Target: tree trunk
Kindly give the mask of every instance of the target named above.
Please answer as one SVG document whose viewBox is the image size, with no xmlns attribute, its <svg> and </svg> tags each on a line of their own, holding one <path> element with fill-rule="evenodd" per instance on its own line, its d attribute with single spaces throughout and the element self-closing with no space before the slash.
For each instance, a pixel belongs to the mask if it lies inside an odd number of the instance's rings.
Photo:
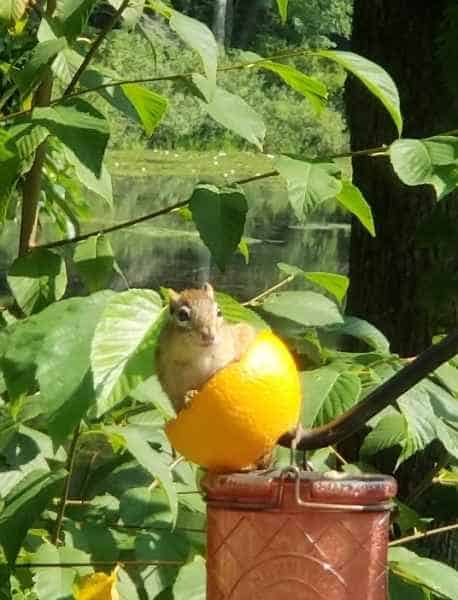
<svg viewBox="0 0 458 600">
<path fill-rule="evenodd" d="M 348 299 L 348 313 L 371 321 L 385 333 L 392 343 L 392 350 L 406 356 L 415 355 L 431 343 L 432 332 L 430 310 L 423 297 L 421 278 L 435 266 L 431 247 L 420 248 L 416 240 L 418 227 L 429 219 L 436 202 L 430 186 L 407 187 L 402 184 L 392 170 L 389 160 L 365 157 L 354 161 L 354 181 L 360 188 L 373 210 L 378 237 L 372 239 L 356 222 L 352 229 L 350 260 L 351 286 Z M 443 117 L 449 102 L 447 89 L 441 77 L 442 73 L 434 58 L 437 36 L 444 14 L 446 0 L 406 2 L 355 0 L 352 46 L 354 51 L 383 66 L 393 77 L 399 89 L 405 124 L 403 137 L 426 137 L 452 126 Z M 347 88 L 348 112 L 352 150 L 361 149 L 389 143 L 395 138 L 396 132 L 385 111 L 377 101 L 369 97 L 359 82 L 351 80 Z"/>
<path fill-rule="evenodd" d="M 213 30 L 216 40 L 220 45 L 224 46 L 225 42 L 226 32 L 226 20 L 228 0 L 215 0 L 214 7 Z"/>
</svg>

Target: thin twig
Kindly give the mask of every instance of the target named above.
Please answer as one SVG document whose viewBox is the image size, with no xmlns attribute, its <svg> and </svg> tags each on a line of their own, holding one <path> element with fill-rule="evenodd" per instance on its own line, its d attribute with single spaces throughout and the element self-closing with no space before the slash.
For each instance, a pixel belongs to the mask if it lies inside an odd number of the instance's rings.
<svg viewBox="0 0 458 600">
<path fill-rule="evenodd" d="M 163 560 L 126 560 L 118 561 L 115 560 L 111 561 L 74 562 L 62 562 L 54 563 L 40 562 L 18 563 L 13 566 L 12 569 L 25 568 L 66 568 L 91 567 L 109 567 L 114 565 L 127 566 L 137 566 L 158 565 L 179 566 L 185 564 L 185 561 Z"/>
<path fill-rule="evenodd" d="M 66 89 L 61 99 L 66 98 L 71 95 L 78 81 L 107 35 L 111 31 L 123 12 L 128 7 L 129 0 L 123 0 L 117 11 L 113 14 L 90 47 L 81 64 L 78 68 Z"/>
<path fill-rule="evenodd" d="M 390 547 L 407 543 L 416 540 L 428 537 L 449 531 L 453 530 L 458 529 L 458 523 L 450 525 L 441 527 L 424 532 L 419 533 L 408 536 L 391 541 L 389 544 Z"/>
<path fill-rule="evenodd" d="M 348 463 L 342 455 L 338 452 L 334 446 L 328 446 L 329 450 L 340 460 L 342 464 L 347 465 Z"/>
<path fill-rule="evenodd" d="M 256 305 L 265 297 L 275 291 L 279 289 L 294 279 L 295 275 L 291 274 L 286 278 L 275 285 L 266 290 L 253 298 L 243 303 L 244 306 L 251 306 Z"/>
<path fill-rule="evenodd" d="M 59 541 L 62 524 L 69 493 L 70 486 L 76 455 L 76 450 L 79 436 L 80 426 L 79 424 L 75 429 L 69 451 L 67 462 L 67 469 L 68 473 L 66 479 L 60 502 L 55 528 L 52 538 L 53 544 L 57 545 Z"/>
</svg>

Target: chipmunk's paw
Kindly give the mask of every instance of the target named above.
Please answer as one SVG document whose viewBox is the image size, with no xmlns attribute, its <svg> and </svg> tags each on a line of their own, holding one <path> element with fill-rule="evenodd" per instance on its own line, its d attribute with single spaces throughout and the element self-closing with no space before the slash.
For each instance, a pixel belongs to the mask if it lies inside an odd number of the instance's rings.
<svg viewBox="0 0 458 600">
<path fill-rule="evenodd" d="M 191 390 L 190 390 L 185 394 L 184 401 L 184 406 L 185 408 L 190 406 L 191 403 L 193 398 L 197 395 L 198 391 L 199 390 L 193 389 Z"/>
</svg>

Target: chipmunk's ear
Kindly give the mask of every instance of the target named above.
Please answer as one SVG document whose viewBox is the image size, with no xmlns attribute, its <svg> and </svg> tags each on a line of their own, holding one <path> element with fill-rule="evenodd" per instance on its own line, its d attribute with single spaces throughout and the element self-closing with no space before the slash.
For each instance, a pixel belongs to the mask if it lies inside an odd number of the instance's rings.
<svg viewBox="0 0 458 600">
<path fill-rule="evenodd" d="M 170 288 L 168 289 L 169 303 L 170 308 L 172 311 L 177 304 L 178 304 L 178 299 L 179 301 L 180 294 L 174 290 Z"/>
<path fill-rule="evenodd" d="M 214 297 L 214 290 L 210 283 L 207 282 L 202 285 L 202 290 L 206 292 L 206 293 L 212 300 Z"/>
</svg>

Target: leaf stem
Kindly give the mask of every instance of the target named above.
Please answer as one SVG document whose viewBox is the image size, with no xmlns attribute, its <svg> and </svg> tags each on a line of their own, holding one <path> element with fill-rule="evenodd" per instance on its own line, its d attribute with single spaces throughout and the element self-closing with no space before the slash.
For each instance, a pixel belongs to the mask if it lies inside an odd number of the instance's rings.
<svg viewBox="0 0 458 600">
<path fill-rule="evenodd" d="M 279 289 L 290 282 L 296 277 L 292 274 L 286 278 L 258 295 L 247 301 L 243 303 L 243 306 L 254 306 L 258 304 L 260 300 L 264 299 L 268 295 Z"/>
<path fill-rule="evenodd" d="M 423 532 L 415 534 L 394 540 L 389 543 L 389 546 L 395 546 L 410 542 L 416 540 L 428 537 L 453 530 L 458 529 L 458 523 L 457 523 L 437 528 Z"/>
<path fill-rule="evenodd" d="M 55 527 L 52 538 L 53 544 L 57 545 L 59 541 L 61 529 L 69 494 L 71 480 L 75 461 L 77 445 L 80 431 L 80 424 L 75 428 L 70 447 L 67 462 L 67 475 L 61 497 Z"/>
</svg>

